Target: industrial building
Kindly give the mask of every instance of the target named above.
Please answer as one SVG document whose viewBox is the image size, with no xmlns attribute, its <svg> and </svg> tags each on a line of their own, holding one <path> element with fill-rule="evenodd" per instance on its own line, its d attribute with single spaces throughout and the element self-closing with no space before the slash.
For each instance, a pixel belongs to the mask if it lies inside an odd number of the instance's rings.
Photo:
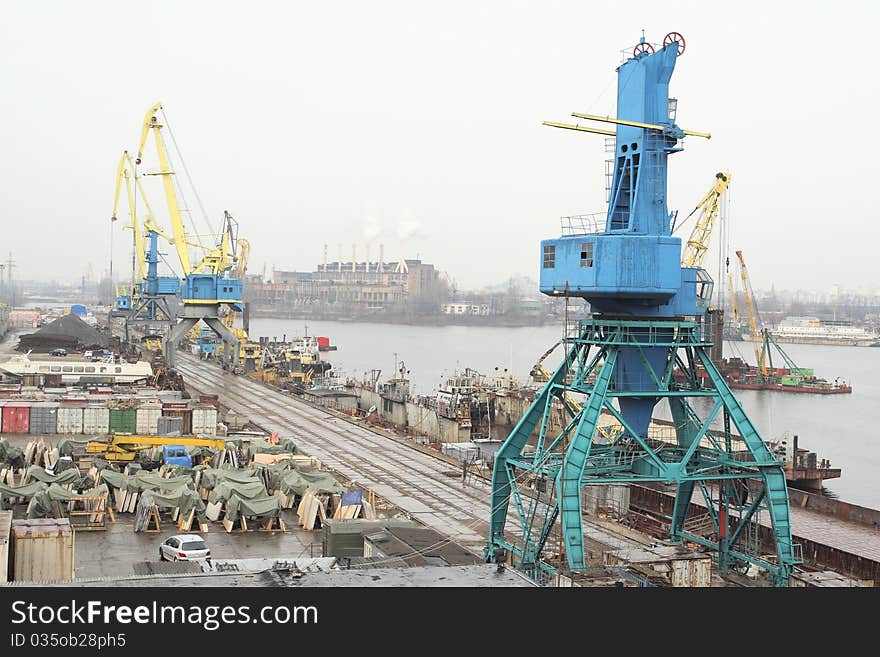
<svg viewBox="0 0 880 657">
<path fill-rule="evenodd" d="M 397 262 L 367 261 L 338 261 L 321 264 L 312 272 L 290 271 L 275 269 L 269 282 L 249 279 L 246 293 L 253 304 L 260 307 L 322 307 L 330 312 L 335 308 L 349 312 L 400 312 L 404 311 L 423 312 L 436 310 L 439 306 L 439 271 L 432 265 L 417 259 L 407 259 Z"/>
</svg>

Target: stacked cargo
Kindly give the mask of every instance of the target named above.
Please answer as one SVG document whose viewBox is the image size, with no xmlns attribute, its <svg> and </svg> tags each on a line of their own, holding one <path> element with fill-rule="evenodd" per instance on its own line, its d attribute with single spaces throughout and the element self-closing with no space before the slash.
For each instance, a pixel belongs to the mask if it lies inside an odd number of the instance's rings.
<svg viewBox="0 0 880 657">
<path fill-rule="evenodd" d="M 219 401 L 212 396 L 202 396 L 197 403 L 181 399 L 179 391 L 168 394 L 105 395 L 92 392 L 77 395 L 59 391 L 58 395 L 47 395 L 40 392 L 21 397 L 0 399 L 0 433 L 28 433 L 40 435 L 57 434 L 73 435 L 82 434 L 93 436 L 111 434 L 164 435 L 174 433 L 216 436 L 218 431 Z"/>
<path fill-rule="evenodd" d="M 136 421 L 136 412 L 135 408 L 125 407 L 118 407 L 109 409 L 109 433 L 125 433 L 132 434 L 136 433 L 137 426 Z"/>
<path fill-rule="evenodd" d="M 82 434 L 84 425 L 84 409 L 82 404 L 63 402 L 58 409 L 57 422 L 57 433 L 62 434 Z"/>
<path fill-rule="evenodd" d="M 30 424 L 30 416 L 31 402 L 25 401 L 8 401 L 3 405 L 2 416 L 2 427 L 3 433 L 28 433 Z"/>
<path fill-rule="evenodd" d="M 189 407 L 188 403 L 184 402 L 167 402 L 162 404 L 162 415 L 168 417 L 178 417 L 182 419 L 182 423 L 181 430 L 183 434 L 192 434 L 192 411 Z"/>
<path fill-rule="evenodd" d="M 90 404 L 83 409 L 83 433 L 91 435 L 96 435 L 107 434 L 109 431 L 109 417 L 110 409 L 103 405 L 95 404 Z"/>
<path fill-rule="evenodd" d="M 217 432 L 217 410 L 214 406 L 205 404 L 198 404 L 192 410 L 192 433 L 196 435 L 204 435 L 215 436 Z"/>
<path fill-rule="evenodd" d="M 162 407 L 161 403 L 152 401 L 141 403 L 136 410 L 136 432 L 140 435 L 155 435 L 158 431 L 158 421 L 162 414 Z"/>
<path fill-rule="evenodd" d="M 157 423 L 157 431 L 158 435 L 182 434 L 183 418 L 181 417 L 177 417 L 159 416 Z"/>
<path fill-rule="evenodd" d="M 60 405 L 58 402 L 39 402 L 32 404 L 30 410 L 30 415 L 29 432 L 32 434 L 53 434 L 57 433 L 57 416 Z"/>
</svg>

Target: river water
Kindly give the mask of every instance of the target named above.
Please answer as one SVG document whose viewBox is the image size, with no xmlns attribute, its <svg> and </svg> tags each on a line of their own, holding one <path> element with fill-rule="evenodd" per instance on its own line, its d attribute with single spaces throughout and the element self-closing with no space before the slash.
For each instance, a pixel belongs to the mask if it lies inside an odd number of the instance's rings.
<svg viewBox="0 0 880 657">
<path fill-rule="evenodd" d="M 798 366 L 813 368 L 817 376 L 832 380 L 838 376 L 852 384 L 853 394 L 825 395 L 738 390 L 734 391 L 764 439 L 777 439 L 797 433 L 800 445 L 831 461 L 831 465 L 842 469 L 842 477 L 826 481 L 825 486 L 831 494 L 851 503 L 880 508 L 880 486 L 876 482 L 880 467 L 880 451 L 874 433 L 880 424 L 880 348 L 782 344 Z M 404 362 L 416 394 L 430 394 L 449 376 L 469 366 L 485 374 L 507 368 L 523 382 L 529 381 L 529 370 L 536 360 L 562 336 L 562 326 L 513 328 L 458 326 L 414 326 L 385 324 L 262 319 L 252 319 L 250 336 L 289 337 L 303 335 L 307 325 L 309 335 L 326 335 L 339 350 L 325 354 L 335 370 L 359 379 L 372 369 L 382 369 L 381 380 L 391 377 L 396 363 Z M 725 356 L 740 355 L 750 364 L 756 361 L 750 342 L 725 343 Z M 562 360 L 560 347 L 544 362 L 551 371 Z M 666 415 L 658 404 L 657 416 Z"/>
</svg>

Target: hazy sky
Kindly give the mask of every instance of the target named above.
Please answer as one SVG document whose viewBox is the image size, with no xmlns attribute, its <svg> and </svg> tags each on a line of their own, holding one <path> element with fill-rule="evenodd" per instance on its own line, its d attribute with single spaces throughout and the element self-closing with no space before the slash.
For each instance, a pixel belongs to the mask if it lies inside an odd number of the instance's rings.
<svg viewBox="0 0 880 657">
<path fill-rule="evenodd" d="M 321 259 L 324 242 L 335 260 L 339 241 L 348 260 L 354 241 L 363 259 L 365 238 L 373 238 L 372 258 L 383 241 L 387 259 L 397 259 L 402 233 L 406 255 L 430 261 L 469 288 L 520 274 L 538 278 L 538 240 L 559 234 L 559 215 L 604 211 L 604 138 L 543 127 L 541 120 L 567 121 L 571 111 L 613 115 L 619 52 L 637 42 L 643 28 L 649 41 L 659 42 L 668 31 L 682 32 L 688 44 L 672 79 L 671 94 L 679 98 L 678 124 L 687 129 L 712 131 L 711 141 L 688 137 L 685 151 L 670 158 L 670 207 L 687 215 L 721 170 L 731 171 L 731 245 L 744 251 L 755 287 L 795 288 L 878 287 L 880 230 L 875 202 L 878 87 L 876 48 L 880 9 L 868 2 L 781 3 L 633 2 L 572 2 L 42 2 L 4 0 L 0 6 L 0 66 L 2 145 L 0 254 L 14 253 L 20 278 L 78 279 L 91 263 L 98 275 L 109 267 L 114 170 L 122 149 L 136 150 L 142 116 L 150 105 L 161 100 L 191 175 L 213 223 L 229 209 L 252 244 L 251 273 L 274 267 L 311 270 Z M 130 271 L 131 235 L 122 210 L 113 232 L 115 271 Z M 150 192 L 154 206 L 165 209 L 162 195 Z"/>
</svg>

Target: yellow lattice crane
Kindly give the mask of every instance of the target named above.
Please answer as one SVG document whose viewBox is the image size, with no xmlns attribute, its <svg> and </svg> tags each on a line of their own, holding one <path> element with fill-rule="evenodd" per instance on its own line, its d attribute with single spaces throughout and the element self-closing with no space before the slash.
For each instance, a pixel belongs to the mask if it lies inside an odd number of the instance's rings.
<svg viewBox="0 0 880 657">
<path fill-rule="evenodd" d="M 707 251 L 713 228 L 719 214 L 721 197 L 727 189 L 731 181 L 731 173 L 718 172 L 716 176 L 716 181 L 712 188 L 707 192 L 687 218 L 700 210 L 700 214 L 687 242 L 685 251 L 682 257 L 681 263 L 683 267 L 696 268 L 701 268 Z"/>
<path fill-rule="evenodd" d="M 751 336 L 755 352 L 757 366 L 762 375 L 767 375 L 767 369 L 762 348 L 762 337 L 758 327 L 757 315 L 753 299 L 753 293 L 750 280 L 742 253 L 743 252 L 739 250 L 735 252 L 740 264 L 740 269 L 745 302 L 749 317 L 749 323 Z"/>
</svg>

